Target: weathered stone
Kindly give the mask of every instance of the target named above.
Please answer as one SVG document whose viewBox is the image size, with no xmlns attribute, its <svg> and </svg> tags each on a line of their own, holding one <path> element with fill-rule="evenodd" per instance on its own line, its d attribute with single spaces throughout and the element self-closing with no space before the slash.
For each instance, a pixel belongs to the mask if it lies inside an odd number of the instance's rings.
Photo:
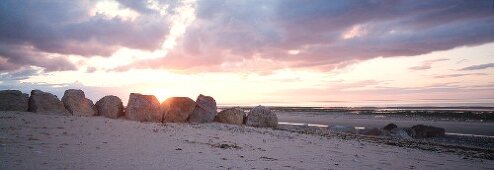
<svg viewBox="0 0 494 170">
<path fill-rule="evenodd" d="M 395 128 L 391 130 L 390 131 L 390 135 L 393 137 L 404 139 L 412 139 L 411 135 L 410 137 L 410 131 L 409 133 L 410 129 L 408 128 Z"/>
<path fill-rule="evenodd" d="M 196 107 L 196 103 L 191 99 L 187 97 L 174 97 L 166 99 L 161 105 L 161 109 L 163 114 L 163 122 L 186 122 Z"/>
<path fill-rule="evenodd" d="M 4 90 L 0 91 L 0 110 L 5 111 L 28 111 L 28 104 L 29 98 L 28 94 L 25 94 L 18 90 Z"/>
<path fill-rule="evenodd" d="M 278 120 L 276 114 L 274 113 L 269 109 L 263 106 L 257 106 L 252 109 L 249 113 L 246 118 L 246 125 L 256 127 L 277 127 L 278 123 Z"/>
<path fill-rule="evenodd" d="M 69 113 L 65 108 L 63 103 L 54 95 L 50 93 L 45 92 L 38 90 L 31 90 L 31 95 L 29 99 L 29 109 L 27 109 L 31 112 L 47 114 L 51 114 L 60 115 L 69 114 Z"/>
<path fill-rule="evenodd" d="M 161 111 L 160 110 L 160 106 L 159 102 L 155 96 L 153 95 L 144 95 L 136 93 L 131 93 L 129 97 L 129 99 L 125 113 L 127 119 L 132 120 L 138 121 L 161 122 L 162 120 L 163 115 Z"/>
<path fill-rule="evenodd" d="M 445 129 L 437 127 L 431 126 L 420 125 L 416 125 L 411 127 L 411 133 L 413 138 L 428 138 L 437 137 L 441 137 L 445 135 Z"/>
<path fill-rule="evenodd" d="M 83 91 L 78 89 L 69 89 L 64 92 L 64 96 L 61 99 L 65 107 L 72 115 L 79 116 L 93 116 L 97 115 L 97 111 L 93 103 L 90 99 L 85 98 L 85 95 Z"/>
<path fill-rule="evenodd" d="M 397 124 L 391 123 L 387 125 L 383 128 L 383 130 L 390 131 L 393 129 L 397 128 L 399 126 L 395 125 Z"/>
<path fill-rule="evenodd" d="M 98 114 L 109 118 L 117 118 L 121 116 L 124 116 L 124 109 L 123 104 L 120 98 L 116 96 L 110 95 L 102 98 L 98 101 L 97 101 L 95 105 L 98 111 Z"/>
<path fill-rule="evenodd" d="M 245 112 L 241 109 L 237 107 L 233 108 L 231 108 L 229 109 L 223 110 L 217 114 L 214 120 L 221 123 L 233 124 L 242 125 L 246 116 Z"/>
<path fill-rule="evenodd" d="M 213 98 L 209 96 L 205 96 L 201 94 L 197 97 L 196 104 L 196 106 L 194 110 L 191 115 L 190 115 L 188 120 L 189 122 L 198 123 L 205 123 L 212 122 L 214 119 L 217 113 L 217 109 L 216 102 Z"/>
</svg>

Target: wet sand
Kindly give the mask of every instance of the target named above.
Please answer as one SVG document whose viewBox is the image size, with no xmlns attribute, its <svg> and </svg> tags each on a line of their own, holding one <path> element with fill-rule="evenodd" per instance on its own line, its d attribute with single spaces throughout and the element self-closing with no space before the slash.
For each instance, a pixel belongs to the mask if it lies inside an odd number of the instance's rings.
<svg viewBox="0 0 494 170">
<path fill-rule="evenodd" d="M 481 135 L 494 136 L 494 122 L 484 122 L 474 121 L 468 122 L 445 120 L 430 119 L 424 118 L 414 118 L 398 116 L 368 115 L 356 115 L 332 113 L 327 114 L 323 113 L 299 112 L 277 112 L 278 120 L 281 122 L 304 123 L 319 124 L 333 126 L 331 125 L 353 126 L 357 126 L 371 128 L 381 128 L 390 123 L 394 123 L 401 127 L 410 127 L 414 125 L 419 124 L 434 126 L 445 128 L 447 133 L 453 133 L 470 134 Z"/>
<path fill-rule="evenodd" d="M 30 113 L 1 112 L 0 117 L 0 169 L 226 169 L 230 168 L 235 169 L 493 169 L 494 161 L 490 160 L 473 158 L 465 159 L 459 155 L 448 153 L 439 153 L 430 151 L 386 145 L 356 140 L 346 140 L 337 138 L 260 128 L 228 125 L 213 123 L 196 125 L 186 124 L 175 124 L 143 123 L 119 119 L 111 119 L 100 117 L 77 117 L 41 115 Z"/>
</svg>

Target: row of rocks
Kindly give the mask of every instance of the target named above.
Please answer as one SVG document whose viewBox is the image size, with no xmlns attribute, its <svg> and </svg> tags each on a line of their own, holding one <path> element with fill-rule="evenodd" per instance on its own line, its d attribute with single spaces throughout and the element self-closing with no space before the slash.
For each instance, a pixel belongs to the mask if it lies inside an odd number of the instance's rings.
<svg viewBox="0 0 494 170">
<path fill-rule="evenodd" d="M 441 137 L 445 136 L 445 129 L 443 128 L 431 126 L 421 125 L 422 124 L 411 126 L 413 127 L 404 127 L 402 128 L 397 126 L 396 124 L 391 123 L 380 129 L 376 128 L 370 129 L 363 132 L 361 133 L 365 135 L 378 136 L 390 136 L 405 139 L 409 139 L 413 138 L 418 139 L 426 138 Z"/>
<path fill-rule="evenodd" d="M 232 124 L 245 124 L 249 126 L 258 127 L 277 127 L 278 121 L 276 114 L 269 109 L 263 106 L 257 106 L 250 110 L 248 114 L 247 114 L 241 109 L 237 107 L 232 108 L 224 110 L 218 113 L 214 120 L 218 122 Z"/>
<path fill-rule="evenodd" d="M 86 116 L 93 116 L 100 115 L 111 118 L 115 118 L 124 117 L 130 120 L 145 122 L 179 122 L 206 123 L 215 121 L 223 123 L 234 124 L 240 125 L 245 124 L 249 126 L 260 127 L 276 127 L 278 122 L 276 114 L 267 108 L 262 106 L 255 107 L 247 115 L 241 108 L 233 108 L 224 110 L 218 113 L 216 102 L 211 96 L 199 95 L 195 101 L 187 97 L 173 97 L 169 98 L 160 104 L 156 97 L 152 95 L 144 95 L 136 93 L 130 93 L 129 100 L 125 110 L 121 99 L 116 96 L 106 96 L 102 98 L 94 104 L 90 99 L 86 98 L 83 90 L 71 89 L 64 91 L 64 95 L 60 101 L 55 95 L 38 90 L 32 90 L 30 97 L 17 90 L 8 90 L 0 91 L 0 110 L 21 111 L 28 111 L 38 113 L 63 115 Z"/>
</svg>

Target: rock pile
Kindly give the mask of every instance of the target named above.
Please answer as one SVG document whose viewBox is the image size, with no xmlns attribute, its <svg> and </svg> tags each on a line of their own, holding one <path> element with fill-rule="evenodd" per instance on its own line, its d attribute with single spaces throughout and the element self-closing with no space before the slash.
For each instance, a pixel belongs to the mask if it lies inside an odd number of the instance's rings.
<svg viewBox="0 0 494 170">
<path fill-rule="evenodd" d="M 129 97 L 129 99 L 126 110 L 125 115 L 127 119 L 132 120 L 144 122 L 144 121 L 155 122 L 162 122 L 163 115 L 160 108 L 160 104 L 156 97 L 153 95 L 144 95 L 137 93 L 131 93 Z"/>
<path fill-rule="evenodd" d="M 62 101 L 66 109 L 67 109 L 69 113 L 75 116 L 93 116 L 97 115 L 97 112 L 96 108 L 91 100 L 86 98 L 84 93 L 82 90 L 74 89 L 69 89 L 65 91 L 61 101 Z"/>
<path fill-rule="evenodd" d="M 426 138 L 443 137 L 445 134 L 445 130 L 442 128 L 430 126 L 421 125 L 417 125 L 410 127 L 399 127 L 396 125 L 392 123 L 390 123 L 381 129 L 377 128 L 370 129 L 366 130 L 364 130 L 361 134 L 365 135 L 374 136 L 389 136 L 402 139 L 410 139 L 414 138 L 417 139 Z"/>
<path fill-rule="evenodd" d="M 5 91 L 0 91 L 0 110 L 5 111 L 28 111 L 28 104 L 29 98 L 28 94 L 25 94 L 18 90 L 3 90 Z"/>
<path fill-rule="evenodd" d="M 246 116 L 245 112 L 241 109 L 237 107 L 233 108 L 232 108 L 224 110 L 218 113 L 216 117 L 215 116 L 215 121 L 217 122 L 229 124 L 234 124 L 241 125 L 244 123 L 244 119 Z"/>
<path fill-rule="evenodd" d="M 95 105 L 99 115 L 101 115 L 110 118 L 117 118 L 123 116 L 124 116 L 124 107 L 122 102 L 120 98 L 116 96 L 110 95 L 102 98 L 98 101 L 97 101 Z"/>
<path fill-rule="evenodd" d="M 196 101 L 196 105 L 194 110 L 190 116 L 188 121 L 194 123 L 205 123 L 212 122 L 214 119 L 217 113 L 217 109 L 216 102 L 213 98 L 209 96 L 205 96 L 201 94 L 197 97 Z"/>
<path fill-rule="evenodd" d="M 421 125 L 416 125 L 411 127 L 411 136 L 415 138 L 425 138 L 438 137 L 445 136 L 445 129 L 437 127 Z"/>
<path fill-rule="evenodd" d="M 65 108 L 63 103 L 54 95 L 50 93 L 44 92 L 40 90 L 31 90 L 31 95 L 29 99 L 29 109 L 27 109 L 31 112 L 47 114 L 55 114 L 62 115 L 69 114 L 69 113 Z"/>
<path fill-rule="evenodd" d="M 102 98 L 94 104 L 90 99 L 86 98 L 84 91 L 77 89 L 67 89 L 60 101 L 54 94 L 37 90 L 31 90 L 31 97 L 17 90 L 6 90 L 0 91 L 0 110 L 19 111 L 28 111 L 37 113 L 80 116 L 94 116 L 99 115 L 110 118 L 118 118 L 123 117 L 129 120 L 145 122 L 178 122 L 183 123 L 187 122 L 194 123 L 207 123 L 215 121 L 222 123 L 251 126 L 256 127 L 277 127 L 278 121 L 276 114 L 272 112 L 269 108 L 262 106 L 255 107 L 247 114 L 240 108 L 232 108 L 217 112 L 217 103 L 213 97 L 200 94 L 195 101 L 187 97 L 170 97 L 160 104 L 156 97 L 152 95 L 144 95 L 137 93 L 130 93 L 126 109 L 123 105 L 122 101 L 119 97 L 110 95 Z"/>
<path fill-rule="evenodd" d="M 191 99 L 187 97 L 174 97 L 166 99 L 161 105 L 161 109 L 163 114 L 163 122 L 187 122 L 190 116 L 193 112 L 196 107 L 196 103 Z"/>
<path fill-rule="evenodd" d="M 277 127 L 278 121 L 276 114 L 274 113 L 269 109 L 263 106 L 257 106 L 252 109 L 249 113 L 246 118 L 246 125 L 256 127 Z"/>
</svg>

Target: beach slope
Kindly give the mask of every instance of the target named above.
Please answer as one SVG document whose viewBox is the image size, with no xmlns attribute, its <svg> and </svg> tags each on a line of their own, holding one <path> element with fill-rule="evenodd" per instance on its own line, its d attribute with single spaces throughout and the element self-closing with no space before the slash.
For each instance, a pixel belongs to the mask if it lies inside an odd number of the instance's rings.
<svg viewBox="0 0 494 170">
<path fill-rule="evenodd" d="M 0 112 L 0 169 L 229 169 L 375 169 L 379 168 L 386 169 L 490 169 L 494 168 L 494 161 L 474 158 L 464 159 L 459 155 L 386 145 L 355 140 L 350 140 L 306 134 L 295 133 L 286 131 L 211 123 L 207 124 L 144 123 L 118 119 L 112 119 L 101 117 L 79 117 L 48 115 L 42 115 L 25 112 Z"/>
</svg>

